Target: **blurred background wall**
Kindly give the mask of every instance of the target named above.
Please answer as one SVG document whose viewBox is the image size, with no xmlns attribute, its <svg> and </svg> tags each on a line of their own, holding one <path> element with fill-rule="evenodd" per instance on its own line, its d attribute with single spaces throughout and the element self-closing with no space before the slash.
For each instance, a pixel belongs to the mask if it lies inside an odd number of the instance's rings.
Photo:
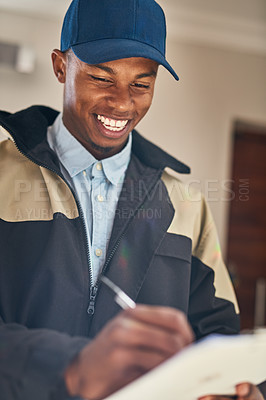
<svg viewBox="0 0 266 400">
<path fill-rule="evenodd" d="M 228 226 L 228 203 L 225 199 L 227 194 L 225 187 L 227 181 L 231 176 L 232 134 L 235 120 L 240 120 L 266 126 L 266 0 L 261 0 L 164 0 L 159 1 L 165 10 L 168 22 L 168 40 L 167 49 L 168 59 L 178 73 L 180 80 L 177 84 L 165 70 L 160 69 L 153 106 L 139 127 L 141 133 L 193 168 L 190 177 L 180 177 L 188 183 L 201 189 L 207 197 L 216 221 L 223 250 L 225 251 Z M 70 0 L 0 0 L 0 42 L 30 46 L 36 55 L 34 72 L 30 73 L 20 73 L 3 64 L 0 65 L 0 108 L 11 112 L 35 104 L 45 104 L 61 110 L 62 88 L 53 75 L 50 58 L 51 50 L 59 47 L 60 29 L 64 13 Z"/>
</svg>

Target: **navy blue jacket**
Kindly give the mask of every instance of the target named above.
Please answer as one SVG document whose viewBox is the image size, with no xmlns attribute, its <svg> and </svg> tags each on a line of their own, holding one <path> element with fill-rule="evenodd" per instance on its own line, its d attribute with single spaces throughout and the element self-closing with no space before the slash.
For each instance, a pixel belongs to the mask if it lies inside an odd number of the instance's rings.
<svg viewBox="0 0 266 400">
<path fill-rule="evenodd" d="M 112 293 L 98 282 L 92 288 L 91 281 L 91 269 L 88 263 L 88 247 L 83 217 L 77 198 L 63 178 L 56 155 L 49 147 L 46 137 L 47 127 L 53 123 L 57 115 L 57 111 L 41 106 L 35 106 L 15 114 L 0 112 L 0 239 L 0 398 L 4 400 L 26 399 L 31 400 L 66 399 L 66 393 L 63 378 L 63 371 L 76 354 L 94 337 L 109 320 L 119 312 L 119 306 L 114 302 Z M 238 309 L 233 289 L 226 269 L 223 263 L 213 219 L 203 196 L 180 182 L 176 173 L 189 173 L 189 168 L 169 155 L 134 131 L 132 153 L 118 205 L 106 261 L 103 272 L 137 302 L 141 303 L 172 306 L 181 310 L 188 316 L 197 338 L 216 332 L 227 334 L 237 333 L 239 329 Z M 166 166 L 173 172 L 165 172 Z"/>
</svg>

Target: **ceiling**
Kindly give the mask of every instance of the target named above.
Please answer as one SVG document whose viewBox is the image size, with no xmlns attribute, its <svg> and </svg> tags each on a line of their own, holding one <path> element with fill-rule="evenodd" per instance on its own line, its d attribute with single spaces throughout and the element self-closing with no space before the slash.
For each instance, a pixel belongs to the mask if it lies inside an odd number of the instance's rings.
<svg viewBox="0 0 266 400">
<path fill-rule="evenodd" d="M 235 18 L 242 18 L 248 20 L 258 21 L 266 23 L 266 0 L 205 0 L 156 0 L 160 3 L 162 7 L 167 9 L 168 6 L 172 8 L 184 8 L 202 12 L 209 12 Z M 29 13 L 37 15 L 42 15 L 46 17 L 61 17 L 64 13 L 70 3 L 70 0 L 0 0 L 0 8 L 20 12 Z"/>
<path fill-rule="evenodd" d="M 168 34 L 180 40 L 194 41 L 229 47 L 244 51 L 254 52 L 266 55 L 266 0 L 157 0 L 165 10 L 168 23 Z M 56 19 L 62 20 L 64 14 L 71 0 L 0 0 L 0 9 L 17 13 L 21 13 L 41 18 Z"/>
</svg>

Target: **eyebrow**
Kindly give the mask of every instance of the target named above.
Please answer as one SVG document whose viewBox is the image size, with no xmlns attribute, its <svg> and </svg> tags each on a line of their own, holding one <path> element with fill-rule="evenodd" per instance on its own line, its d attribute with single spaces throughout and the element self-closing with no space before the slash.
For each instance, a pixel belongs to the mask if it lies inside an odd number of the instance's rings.
<svg viewBox="0 0 266 400">
<path fill-rule="evenodd" d="M 115 75 L 115 73 L 113 69 L 109 67 L 99 64 L 94 64 L 90 66 L 100 69 L 104 71 L 112 74 Z"/>
<path fill-rule="evenodd" d="M 116 75 L 116 72 L 111 68 L 107 66 L 101 65 L 103 64 L 95 64 L 91 66 L 94 67 L 104 71 L 113 75 Z M 151 70 L 150 72 L 140 74 L 136 76 L 136 79 L 139 79 L 147 77 L 155 77 L 157 76 L 157 72 L 155 70 Z"/>
<path fill-rule="evenodd" d="M 138 79 L 139 79 L 147 77 L 156 77 L 157 75 L 156 71 L 152 70 L 151 72 L 147 73 L 140 74 L 135 77 Z"/>
</svg>

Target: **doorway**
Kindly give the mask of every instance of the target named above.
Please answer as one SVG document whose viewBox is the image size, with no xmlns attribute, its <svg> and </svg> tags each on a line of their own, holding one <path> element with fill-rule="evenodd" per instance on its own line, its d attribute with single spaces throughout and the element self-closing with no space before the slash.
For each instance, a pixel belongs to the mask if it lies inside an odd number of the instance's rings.
<svg viewBox="0 0 266 400">
<path fill-rule="evenodd" d="M 230 201 L 227 253 L 227 264 L 234 283 L 239 303 L 241 315 L 241 329 L 252 329 L 256 326 L 264 326 L 266 322 L 266 127 L 261 127 L 237 121 L 234 127 L 233 142 L 232 179 L 232 201 Z"/>
</svg>

